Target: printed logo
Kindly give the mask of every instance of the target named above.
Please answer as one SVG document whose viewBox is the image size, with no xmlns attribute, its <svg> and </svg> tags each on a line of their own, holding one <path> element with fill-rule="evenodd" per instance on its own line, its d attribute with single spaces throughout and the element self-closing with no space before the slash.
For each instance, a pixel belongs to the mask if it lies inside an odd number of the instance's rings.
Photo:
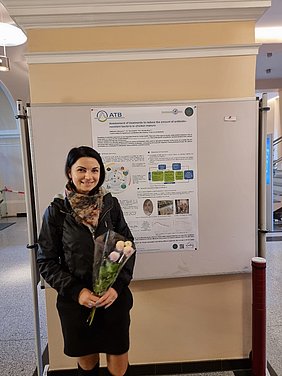
<svg viewBox="0 0 282 376">
<path fill-rule="evenodd" d="M 98 110 L 96 117 L 100 122 L 104 122 L 108 119 L 121 118 L 123 118 L 123 116 L 121 112 L 112 112 L 108 113 L 104 110 L 100 110 L 99 112 Z"/>
<path fill-rule="evenodd" d="M 97 113 L 97 117 L 98 121 L 103 122 L 104 122 L 108 119 L 108 115 L 106 111 L 102 110 Z"/>
<path fill-rule="evenodd" d="M 170 113 L 175 115 L 179 115 L 177 114 L 182 113 L 182 111 L 176 108 L 174 108 L 170 110 L 165 110 L 160 112 L 163 113 Z"/>
<path fill-rule="evenodd" d="M 185 115 L 189 117 L 191 117 L 194 113 L 194 111 L 192 107 L 187 107 L 185 110 Z"/>
</svg>

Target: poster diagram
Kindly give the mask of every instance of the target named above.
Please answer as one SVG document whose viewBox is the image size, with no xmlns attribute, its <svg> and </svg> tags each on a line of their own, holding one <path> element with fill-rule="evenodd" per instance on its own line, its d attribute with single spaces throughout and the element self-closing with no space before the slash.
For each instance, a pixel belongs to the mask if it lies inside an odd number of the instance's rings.
<svg viewBox="0 0 282 376">
<path fill-rule="evenodd" d="M 91 117 L 93 140 L 93 145 L 101 154 L 105 164 L 106 172 L 105 188 L 118 198 L 124 212 L 127 221 L 134 235 L 138 250 L 142 252 L 169 252 L 197 250 L 198 244 L 198 209 L 197 186 L 197 107 L 193 105 L 177 105 L 151 106 L 144 106 L 92 107 L 91 112 Z"/>
<path fill-rule="evenodd" d="M 105 185 L 104 183 L 105 188 L 114 194 L 118 194 L 125 190 L 129 187 L 130 183 L 130 175 L 128 167 L 121 163 L 116 163 L 112 162 L 114 163 L 109 163 L 105 164 L 106 176 L 105 181 Z"/>
</svg>

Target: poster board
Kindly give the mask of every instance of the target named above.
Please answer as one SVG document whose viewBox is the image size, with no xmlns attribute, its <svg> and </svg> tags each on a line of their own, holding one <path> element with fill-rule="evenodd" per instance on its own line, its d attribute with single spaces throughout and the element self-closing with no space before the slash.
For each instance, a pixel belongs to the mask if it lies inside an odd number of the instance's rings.
<svg viewBox="0 0 282 376">
<path fill-rule="evenodd" d="M 257 106 L 256 100 L 242 100 L 240 101 L 221 101 L 194 103 L 197 108 L 197 190 L 198 222 L 197 233 L 198 245 L 197 250 L 174 251 L 170 249 L 159 252 L 137 252 L 137 258 L 134 279 L 152 279 L 233 273 L 250 272 L 250 260 L 256 254 L 257 236 Z M 71 146 L 92 145 L 91 109 L 95 104 L 89 105 L 39 105 L 31 107 L 32 138 L 38 203 L 38 212 L 41 217 L 45 208 L 56 194 L 62 191 L 65 183 L 64 170 L 65 157 Z M 191 101 L 186 103 L 178 103 L 179 106 L 191 105 Z M 148 104 L 149 108 L 158 104 Z M 172 103 L 173 108 L 178 104 Z"/>
</svg>

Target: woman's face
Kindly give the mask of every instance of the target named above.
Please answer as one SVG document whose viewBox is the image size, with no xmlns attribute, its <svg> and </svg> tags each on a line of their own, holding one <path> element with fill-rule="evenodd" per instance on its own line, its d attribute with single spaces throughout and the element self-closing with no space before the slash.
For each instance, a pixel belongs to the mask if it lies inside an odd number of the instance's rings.
<svg viewBox="0 0 282 376">
<path fill-rule="evenodd" d="M 143 209 L 145 214 L 148 215 L 152 214 L 153 210 L 153 204 L 151 200 L 145 200 L 143 205 Z"/>
<path fill-rule="evenodd" d="M 82 157 L 77 160 L 72 166 L 69 173 L 69 177 L 71 178 L 73 183 L 75 186 L 78 193 L 87 194 L 94 189 L 97 185 L 99 181 L 100 175 L 100 166 L 98 162 L 95 158 L 89 157 Z"/>
</svg>

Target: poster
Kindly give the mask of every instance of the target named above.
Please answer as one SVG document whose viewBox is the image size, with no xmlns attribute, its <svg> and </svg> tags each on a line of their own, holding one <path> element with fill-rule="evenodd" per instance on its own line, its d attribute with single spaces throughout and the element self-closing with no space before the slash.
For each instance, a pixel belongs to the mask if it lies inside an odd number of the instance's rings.
<svg viewBox="0 0 282 376">
<path fill-rule="evenodd" d="M 198 208 L 197 185 L 197 105 L 178 105 L 140 106 L 95 107 L 91 108 L 91 118 L 93 141 L 93 145 L 100 153 L 105 164 L 106 172 L 105 188 L 117 197 L 122 207 L 126 219 L 132 231 L 139 252 L 158 252 L 195 251 L 198 247 Z"/>
</svg>

